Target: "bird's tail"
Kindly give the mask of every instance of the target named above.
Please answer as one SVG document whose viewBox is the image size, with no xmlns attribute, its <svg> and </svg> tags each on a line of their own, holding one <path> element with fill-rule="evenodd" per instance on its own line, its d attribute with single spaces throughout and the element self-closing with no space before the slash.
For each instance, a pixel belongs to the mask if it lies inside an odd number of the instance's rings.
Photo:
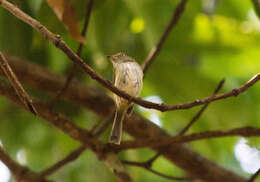
<svg viewBox="0 0 260 182">
<path fill-rule="evenodd" d="M 109 142 L 112 143 L 119 145 L 121 140 L 123 124 L 123 121 L 125 117 L 126 111 L 125 109 L 120 109 L 116 111 L 113 124 Z"/>
</svg>

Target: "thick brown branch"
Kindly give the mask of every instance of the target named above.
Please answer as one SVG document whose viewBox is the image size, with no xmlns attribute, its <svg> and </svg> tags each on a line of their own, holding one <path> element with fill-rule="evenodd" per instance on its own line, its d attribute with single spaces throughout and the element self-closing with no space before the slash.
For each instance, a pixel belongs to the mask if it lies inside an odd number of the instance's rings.
<svg viewBox="0 0 260 182">
<path fill-rule="evenodd" d="M 67 156 L 63 159 L 59 161 L 50 167 L 41 172 L 41 176 L 46 176 L 50 175 L 54 173 L 62 167 L 71 162 L 75 160 L 85 151 L 86 147 L 85 146 L 81 146 L 72 152 Z M 100 128 L 95 132 L 91 132 L 93 136 L 93 137 L 98 138 L 99 135 L 103 132 L 104 128 L 105 127 L 107 127 L 107 124 L 106 124 Z M 111 120 L 111 118 L 110 117 L 105 123 L 109 123 L 107 122 Z"/>
<path fill-rule="evenodd" d="M 260 129 L 252 127 L 243 127 L 241 128 L 237 128 L 224 131 L 225 130 L 208 131 L 197 133 L 187 135 L 183 136 L 178 136 L 161 138 L 144 140 L 138 140 L 122 142 L 120 146 L 115 146 L 116 148 L 121 150 L 137 148 L 148 147 L 159 147 L 166 146 L 170 144 L 184 143 L 205 139 L 217 138 L 224 137 L 238 136 L 249 137 L 260 136 Z"/>
<path fill-rule="evenodd" d="M 148 68 L 152 63 L 155 58 L 159 53 L 167 37 L 173 28 L 177 25 L 178 21 L 179 20 L 181 16 L 184 11 L 187 1 L 188 0 L 181 0 L 181 1 L 176 8 L 173 14 L 172 18 L 167 26 L 164 31 L 161 37 L 155 47 L 152 48 L 147 57 L 145 61 L 143 62 L 142 67 L 144 74 L 145 74 Z"/>
<path fill-rule="evenodd" d="M 209 103 L 208 103 L 204 105 L 199 111 L 191 120 L 179 133 L 178 136 L 180 136 L 184 135 L 193 124 L 199 119 L 202 114 L 206 109 L 208 107 Z M 222 87 L 225 81 L 226 80 L 222 79 L 215 90 L 214 89 L 213 95 L 217 94 L 218 92 Z M 161 155 L 162 155 L 161 153 L 157 153 L 156 155 L 146 162 L 151 166 L 154 161 Z"/>
<path fill-rule="evenodd" d="M 86 130 L 85 130 L 78 127 L 69 119 L 65 116 L 61 114 L 53 112 L 50 107 L 46 104 L 39 103 L 35 103 L 35 107 L 36 107 L 38 112 L 38 116 L 42 118 L 74 139 L 78 141 L 83 145 L 86 147 L 90 148 L 99 158 L 99 159 L 103 161 L 106 166 L 108 166 L 120 182 L 128 182 L 132 181 L 130 176 L 128 174 L 122 166 L 118 171 L 118 166 L 120 162 L 116 155 L 112 152 L 111 151 L 108 155 L 104 150 L 107 146 L 92 136 L 93 135 Z M 3 81 L 4 82 L 0 82 L 0 95 L 4 96 L 13 102 L 23 107 L 24 108 L 25 106 L 21 104 L 21 103 L 13 91 L 9 84 L 8 84 Z M 113 160 L 117 160 L 119 163 L 118 165 L 118 162 L 116 166 L 114 162 L 115 161 L 111 161 L 110 156 L 113 156 Z"/>
<path fill-rule="evenodd" d="M 22 85 L 17 78 L 15 74 L 9 65 L 7 61 L 2 52 L 0 52 L 0 68 L 5 74 L 7 78 L 8 78 L 16 92 L 22 102 L 26 107 L 29 110 L 34 114 L 37 115 L 37 112 L 30 97 L 29 96 L 22 86 Z"/>
<path fill-rule="evenodd" d="M 99 152 L 103 145 L 102 143 L 92 137 L 91 133 L 90 133 L 86 130 L 82 129 L 78 127 L 69 119 L 65 116 L 61 114 L 57 113 L 51 111 L 47 104 L 43 104 L 38 102 L 35 102 L 35 108 L 36 106 L 38 112 L 38 116 L 44 119 L 54 126 L 58 128 L 73 138 L 81 143 L 85 146 L 90 148 L 95 152 Z M 13 102 L 22 106 L 21 103 L 13 91 L 9 84 L 8 84 L 3 81 L 1 82 L 0 83 L 0 95 L 4 96 L 9 99 Z"/>
<path fill-rule="evenodd" d="M 18 182 L 22 181 L 23 182 L 48 182 L 48 181 L 38 174 L 31 171 L 27 168 L 23 166 L 20 165 L 10 158 L 5 152 L 2 148 L 1 146 L 0 148 L 0 159 L 9 169 L 16 180 Z"/>
<path fill-rule="evenodd" d="M 42 171 L 40 175 L 44 177 L 47 176 L 48 176 L 54 173 L 62 167 L 69 163 L 70 162 L 71 162 L 77 159 L 80 155 L 80 154 L 84 152 L 86 148 L 85 146 L 82 146 L 78 148 L 72 152 L 67 156 L 63 159 L 59 161 L 52 166 L 48 168 L 43 171 Z"/>
<path fill-rule="evenodd" d="M 22 61 L 15 57 L 5 54 L 5 56 L 19 79 L 22 83 L 26 84 L 33 88 L 44 91 L 46 91 L 54 95 L 62 88 L 66 80 L 66 78 L 48 70 L 40 66 L 35 64 L 31 64 L 27 61 Z M 67 100 L 72 101 L 75 103 L 79 103 L 94 112 L 98 111 L 98 114 L 103 117 L 108 115 L 113 112 L 113 101 L 108 97 L 100 90 L 93 88 L 87 86 L 82 84 L 77 80 L 73 80 L 70 87 L 66 91 L 63 96 Z M 1 71 L 0 69 L 0 75 L 5 75 Z M 107 107 L 100 107 L 101 104 Z"/>
<path fill-rule="evenodd" d="M 65 83 L 64 86 L 53 99 L 52 101 L 51 99 L 50 105 L 53 106 L 55 102 L 59 99 L 60 99 L 61 95 L 66 91 L 70 84 L 75 74 L 76 70 L 76 64 L 73 64 L 72 68 L 70 70 Z M 89 2 L 86 8 L 85 20 L 84 23 L 83 28 L 81 33 L 82 37 L 85 37 L 86 35 L 87 29 L 88 27 L 91 14 L 94 2 L 94 0 L 89 0 Z M 77 52 L 77 54 L 80 58 L 82 52 L 83 44 L 84 43 L 80 42 Z"/>
<path fill-rule="evenodd" d="M 163 155 L 167 159 L 184 170 L 192 176 L 206 181 L 217 182 L 221 181 L 236 182 L 246 182 L 247 180 L 219 166 L 182 145 L 171 144 L 166 148 L 162 147 L 156 148 L 152 148 Z M 31 64 L 27 61 L 20 61 L 17 58 L 8 56 L 8 61 L 21 81 L 29 86 L 39 90 L 54 94 L 62 87 L 65 81 L 65 78 L 37 65 Z M 72 84 L 68 89 L 63 96 L 66 99 L 81 105 L 102 117 L 108 118 L 113 111 L 114 106 L 112 100 L 102 92 L 100 90 L 92 88 L 82 84 L 75 80 L 73 80 Z M 157 137 L 169 137 L 169 135 L 163 130 L 149 121 L 134 113 L 129 119 L 129 121 L 125 121 L 124 128 L 128 133 L 139 140 Z"/>
<path fill-rule="evenodd" d="M 208 107 L 209 103 L 206 103 L 198 112 L 185 127 L 180 131 L 178 135 L 180 135 L 180 136 L 185 134 L 194 123 L 199 119 L 202 114 L 206 109 Z M 222 79 L 215 90 L 214 89 L 213 96 L 217 94 L 222 87 L 225 81 L 225 79 Z"/>
<path fill-rule="evenodd" d="M 254 77 L 245 84 L 240 87 L 236 88 L 229 92 L 225 94 L 221 94 L 184 104 L 171 105 L 167 104 L 159 104 L 143 100 L 139 98 L 134 98 L 122 91 L 115 87 L 110 81 L 106 80 L 89 66 L 78 56 L 70 49 L 64 41 L 60 39 L 60 36 L 58 36 L 49 31 L 49 30 L 37 21 L 29 16 L 23 12 L 18 8 L 5 0 L 0 0 L 0 5 L 6 9 L 19 19 L 30 25 L 35 29 L 41 33 L 45 38 L 53 43 L 57 47 L 63 51 L 70 59 L 72 61 L 80 67 L 92 77 L 92 79 L 96 80 L 104 86 L 116 94 L 137 104 L 147 108 L 151 108 L 156 109 L 162 111 L 168 111 L 173 110 L 188 109 L 200 105 L 218 100 L 227 98 L 232 96 L 236 96 L 243 92 L 257 82 L 260 78 L 260 74 L 255 75 Z"/>
</svg>

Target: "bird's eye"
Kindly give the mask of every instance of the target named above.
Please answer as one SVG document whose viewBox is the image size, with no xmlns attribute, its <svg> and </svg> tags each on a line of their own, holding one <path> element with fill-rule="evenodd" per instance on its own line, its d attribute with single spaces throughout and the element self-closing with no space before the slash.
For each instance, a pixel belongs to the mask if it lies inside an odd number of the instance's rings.
<svg viewBox="0 0 260 182">
<path fill-rule="evenodd" d="M 124 57 L 124 54 L 123 53 L 119 53 L 114 56 L 114 57 L 118 59 L 120 59 Z"/>
</svg>

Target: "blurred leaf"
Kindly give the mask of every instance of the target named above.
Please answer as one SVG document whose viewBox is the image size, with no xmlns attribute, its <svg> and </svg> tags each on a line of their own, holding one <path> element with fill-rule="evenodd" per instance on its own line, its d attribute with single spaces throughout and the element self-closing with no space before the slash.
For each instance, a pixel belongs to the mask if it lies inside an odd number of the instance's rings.
<svg viewBox="0 0 260 182">
<path fill-rule="evenodd" d="M 260 22 L 253 10 L 253 5 L 251 1 L 223 0 L 218 3 L 214 12 L 211 16 L 204 14 L 203 0 L 189 1 L 180 21 L 167 38 L 160 53 L 150 68 L 145 78 L 141 97 L 156 96 L 162 99 L 164 103 L 178 104 L 209 96 L 222 78 L 226 77 L 226 83 L 220 92 L 226 92 L 244 83 L 260 70 L 259 58 L 260 54 Z M 171 18 L 173 11 L 180 1 L 174 0 L 159 1 L 155 0 L 104 0 L 95 2 L 88 30 L 87 40 L 88 45 L 83 48 L 82 56 L 84 61 L 109 80 L 112 75 L 112 66 L 105 56 L 121 51 L 133 57 L 140 63 L 144 60 L 151 48 L 155 45 Z M 61 159 L 80 144 L 71 138 L 4 99 L 0 97 L 0 140 L 14 158 L 19 150 L 25 151 L 27 160 L 27 166 L 36 171 L 40 171 Z M 0 49 L 38 64 L 59 74 L 67 73 L 72 64 L 65 55 L 54 46 L 49 43 L 38 33 L 0 8 Z M 219 129 L 227 129 L 246 126 L 260 127 L 260 84 L 258 83 L 241 95 L 212 103 L 197 122 L 191 127 L 188 133 Z M 40 0 L 11 0 L 20 8 L 31 15 L 52 31 L 59 33 L 72 50 L 77 50 L 78 42 L 71 38 L 65 28 L 66 24 L 61 18 L 68 18 L 67 23 L 75 28 L 79 24 L 83 25 L 85 10 L 88 1 L 62 0 L 51 1 L 56 10 Z M 49 178 L 54 181 L 74 182 L 97 181 L 116 181 L 115 177 L 109 172 L 93 153 L 87 150 L 80 158 L 66 166 Z M 185 144 L 195 151 L 220 165 L 248 178 L 248 172 L 243 169 L 234 153 L 234 148 L 239 138 L 234 137 L 199 141 Z M 160 113 L 153 110 L 148 110 L 157 115 L 162 128 L 172 135 L 176 134 L 186 125 L 200 108 L 196 107 L 192 109 Z M 55 110 L 63 113 L 72 118 L 78 126 L 89 129 L 100 120 L 98 116 L 75 104 L 60 100 L 56 105 Z M 120 153 L 119 158 L 135 161 L 144 161 L 153 156 L 155 152 L 147 148 L 138 150 L 131 150 Z M 163 158 L 159 158 L 154 164 L 153 169 L 174 176 L 183 176 L 183 171 Z M 137 181 L 168 181 L 152 174 L 144 169 L 132 167 L 126 167 L 132 177 Z M 106 90 L 82 71 L 84 84 Z M 31 94 L 38 97 L 47 102 L 52 96 L 42 91 L 29 89 Z M 253 138 L 248 140 L 250 145 L 259 150 L 259 139 Z M 110 128 L 99 138 L 106 143 L 109 135 Z M 138 112 L 148 119 L 152 118 L 150 113 L 141 111 L 136 107 Z M 124 139 L 133 139 L 125 134 Z M 79 18 L 75 20 L 76 12 Z"/>
<path fill-rule="evenodd" d="M 254 8 L 258 16 L 260 17 L 260 0 L 252 0 L 252 2 L 254 6 Z"/>
<path fill-rule="evenodd" d="M 82 37 L 79 31 L 78 20 L 76 14 L 76 13 L 70 0 L 47 0 L 47 2 L 51 8 L 52 8 L 56 15 L 59 19 L 65 26 L 73 38 L 81 43 L 85 43 L 84 37 Z"/>
</svg>

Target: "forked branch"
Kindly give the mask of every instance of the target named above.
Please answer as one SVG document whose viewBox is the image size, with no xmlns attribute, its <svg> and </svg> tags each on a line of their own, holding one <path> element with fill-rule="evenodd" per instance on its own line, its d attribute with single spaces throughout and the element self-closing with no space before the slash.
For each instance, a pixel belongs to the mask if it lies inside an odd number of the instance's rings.
<svg viewBox="0 0 260 182">
<path fill-rule="evenodd" d="M 1 51 L 0 53 L 0 68 L 5 74 L 7 78 L 8 78 L 16 92 L 19 97 L 19 98 L 29 111 L 30 111 L 35 115 L 37 115 L 37 112 L 33 104 L 32 100 L 22 86 L 22 85 L 17 78 L 15 74 L 11 68 L 4 55 Z"/>
<path fill-rule="evenodd" d="M 0 0 L 0 5 L 6 9 L 19 19 L 32 26 L 36 30 L 40 32 L 44 37 L 50 41 L 57 47 L 65 53 L 70 59 L 72 61 L 80 67 L 86 72 L 95 80 L 102 84 L 102 85 L 110 90 L 116 94 L 137 104 L 147 108 L 156 109 L 164 112 L 165 111 L 177 110 L 184 109 L 188 109 L 200 105 L 227 98 L 233 96 L 237 96 L 241 93 L 245 91 L 250 87 L 256 83 L 260 78 L 260 74 L 256 75 L 243 85 L 230 91 L 230 92 L 209 97 L 199 100 L 198 99 L 192 102 L 187 103 L 183 104 L 172 105 L 168 104 L 160 104 L 147 101 L 143 100 L 139 98 L 135 98 L 120 90 L 113 85 L 110 81 L 106 80 L 89 66 L 76 54 L 70 49 L 64 41 L 60 39 L 60 36 L 56 35 L 51 32 L 45 27 L 37 21 L 28 15 L 23 12 L 18 8 L 5 0 Z"/>
<path fill-rule="evenodd" d="M 75 74 L 77 68 L 75 62 L 72 67 L 71 67 L 68 75 L 66 79 L 66 81 L 64 85 L 60 91 L 58 93 L 50 102 L 50 106 L 52 107 L 58 99 L 62 96 L 69 86 Z M 86 8 L 85 19 L 82 31 L 81 33 L 82 37 L 85 37 L 87 32 L 88 27 L 94 2 L 94 0 L 89 0 L 89 2 Z M 80 58 L 81 56 L 81 55 L 83 47 L 83 42 L 80 42 L 77 52 L 77 54 Z"/>
<path fill-rule="evenodd" d="M 260 130 L 259 128 L 249 127 L 242 127 L 240 128 L 236 128 L 228 130 L 222 130 L 208 131 L 197 133 L 181 136 L 165 137 L 154 139 L 140 140 L 128 141 L 122 142 L 120 146 L 118 146 L 114 147 L 118 150 L 134 149 L 138 148 L 149 147 L 161 147 L 166 146 L 172 144 L 177 144 L 191 142 L 206 139 L 237 136 L 250 137 L 260 136 Z"/>
</svg>

